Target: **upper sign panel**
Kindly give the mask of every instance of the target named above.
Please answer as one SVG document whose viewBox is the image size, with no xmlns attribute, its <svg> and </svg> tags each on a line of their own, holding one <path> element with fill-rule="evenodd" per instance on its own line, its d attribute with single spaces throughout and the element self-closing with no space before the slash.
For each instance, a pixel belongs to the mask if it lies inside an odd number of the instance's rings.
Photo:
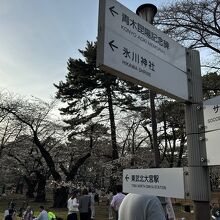
<svg viewBox="0 0 220 220">
<path fill-rule="evenodd" d="M 150 52 L 156 56 L 173 65 L 181 70 L 186 72 L 186 63 L 185 48 L 173 40 L 168 36 L 162 32 L 152 25 L 150 24 L 118 2 L 113 0 L 107 0 L 105 10 L 106 14 L 105 23 L 106 28 L 112 31 L 136 45 Z"/>
<path fill-rule="evenodd" d="M 116 1 L 112 0 L 100 0 L 99 19 L 98 47 L 97 62 L 97 66 L 106 71 L 112 74 L 114 74 L 132 82 L 137 83 L 177 99 L 188 100 L 188 91 L 186 71 L 186 61 L 185 48 L 177 43 L 153 26 L 148 23 L 131 11 Z"/>
</svg>

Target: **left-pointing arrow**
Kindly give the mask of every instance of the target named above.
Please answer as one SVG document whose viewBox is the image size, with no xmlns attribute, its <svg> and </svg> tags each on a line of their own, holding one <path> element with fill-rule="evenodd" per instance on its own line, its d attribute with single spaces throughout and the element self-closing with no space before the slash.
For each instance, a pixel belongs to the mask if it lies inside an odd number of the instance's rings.
<svg viewBox="0 0 220 220">
<path fill-rule="evenodd" d="M 114 48 L 118 49 L 118 47 L 112 43 L 114 43 L 114 40 L 113 40 L 109 42 L 110 48 L 111 46 L 112 51 L 114 51 Z"/>
<path fill-rule="evenodd" d="M 118 16 L 118 13 L 114 10 L 115 6 L 114 6 L 110 7 L 109 9 L 113 17 L 114 17 L 116 13 Z"/>
<path fill-rule="evenodd" d="M 128 173 L 125 177 L 126 181 L 130 180 L 129 179 L 129 177 Z"/>
</svg>

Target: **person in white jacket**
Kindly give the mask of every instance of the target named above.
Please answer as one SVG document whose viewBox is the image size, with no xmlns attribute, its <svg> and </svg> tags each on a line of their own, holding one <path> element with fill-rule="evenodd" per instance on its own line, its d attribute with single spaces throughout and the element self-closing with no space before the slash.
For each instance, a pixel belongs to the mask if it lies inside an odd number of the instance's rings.
<svg viewBox="0 0 220 220">
<path fill-rule="evenodd" d="M 95 191 L 93 189 L 89 189 L 89 195 L 91 199 L 91 207 L 90 205 L 91 211 L 91 219 L 95 219 L 95 198 L 94 200 L 95 195 Z"/>
<path fill-rule="evenodd" d="M 79 211 L 78 208 L 79 204 L 77 200 L 77 192 L 73 192 L 72 194 L 71 192 L 71 196 L 68 200 L 67 203 L 68 213 L 67 220 L 77 220 L 77 212 Z"/>
<path fill-rule="evenodd" d="M 48 220 L 48 214 L 46 210 L 45 211 L 44 206 L 40 206 L 40 213 L 37 218 L 33 219 L 36 220 Z"/>
</svg>

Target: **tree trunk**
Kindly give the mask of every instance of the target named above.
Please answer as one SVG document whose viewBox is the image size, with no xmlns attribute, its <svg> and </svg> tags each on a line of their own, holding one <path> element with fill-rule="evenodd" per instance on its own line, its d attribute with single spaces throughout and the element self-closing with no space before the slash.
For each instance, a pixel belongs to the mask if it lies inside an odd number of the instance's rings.
<svg viewBox="0 0 220 220">
<path fill-rule="evenodd" d="M 55 164 L 52 157 L 49 152 L 45 149 L 43 145 L 40 141 L 38 137 L 38 135 L 36 131 L 32 128 L 33 132 L 33 138 L 34 142 L 37 146 L 40 151 L 42 156 L 44 159 L 55 181 L 59 181 L 61 180 L 61 176 L 60 175 L 57 171 L 55 165 Z"/>
<path fill-rule="evenodd" d="M 16 184 L 16 194 L 21 193 L 19 194 L 23 194 L 23 184 L 24 186 L 23 182 L 23 178 L 20 178 Z"/>
<path fill-rule="evenodd" d="M 182 129 L 181 136 L 180 147 L 179 154 L 178 158 L 177 167 L 182 167 L 182 157 L 184 152 L 184 148 L 185 138 L 184 132 Z"/>
<path fill-rule="evenodd" d="M 170 150 L 171 148 L 170 164 L 170 168 L 174 167 L 174 159 L 176 148 L 176 132 L 174 128 L 172 128 L 173 138 L 173 149 L 171 146 Z"/>
<path fill-rule="evenodd" d="M 163 118 L 164 128 L 164 139 L 165 145 L 164 150 L 164 154 L 162 158 L 162 160 L 163 160 L 167 152 L 168 146 L 167 140 L 168 142 L 167 137 L 167 125 L 166 114 L 164 110 L 163 114 Z"/>
<path fill-rule="evenodd" d="M 119 157 L 117 146 L 116 137 L 116 130 L 114 114 L 112 99 L 111 90 L 109 83 L 106 88 L 108 99 L 109 116 L 110 118 L 111 132 L 112 148 L 112 157 L 113 161 L 114 159 L 118 159 Z"/>
<path fill-rule="evenodd" d="M 77 173 L 79 168 L 80 168 L 91 155 L 91 153 L 87 153 L 86 155 L 81 158 L 78 159 L 75 164 L 71 169 L 69 173 L 67 173 L 66 180 L 66 181 L 70 181 L 73 180 Z M 63 168 L 62 165 L 61 168 Z"/>
<path fill-rule="evenodd" d="M 38 182 L 37 185 L 38 183 L 37 188 L 37 194 L 35 200 L 35 202 L 45 202 L 46 198 L 45 185 L 46 187 L 46 176 L 39 173 L 37 173 L 37 178 Z"/>
<path fill-rule="evenodd" d="M 26 196 L 28 198 L 34 198 L 35 187 L 37 183 L 36 181 L 32 179 L 27 177 L 28 176 L 24 176 L 24 179 L 27 185 L 27 189 Z"/>
<path fill-rule="evenodd" d="M 67 203 L 68 195 L 68 188 L 66 187 L 61 186 L 63 187 L 54 189 L 53 200 L 53 208 L 62 208 L 66 207 Z"/>
<path fill-rule="evenodd" d="M 153 138 L 151 133 L 147 126 L 145 126 L 142 124 L 143 129 L 144 128 L 148 135 L 149 136 L 151 149 L 153 150 Z"/>
</svg>

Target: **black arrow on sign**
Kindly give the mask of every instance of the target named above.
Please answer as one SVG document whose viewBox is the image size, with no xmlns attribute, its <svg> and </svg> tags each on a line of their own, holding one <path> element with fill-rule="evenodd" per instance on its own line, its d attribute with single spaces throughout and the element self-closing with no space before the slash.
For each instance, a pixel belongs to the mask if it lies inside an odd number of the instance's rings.
<svg viewBox="0 0 220 220">
<path fill-rule="evenodd" d="M 125 178 L 127 182 L 129 179 L 128 173 Z"/>
<path fill-rule="evenodd" d="M 112 51 L 114 51 L 114 48 L 118 49 L 118 47 L 112 43 L 114 43 L 114 40 L 113 40 L 109 42 L 110 48 L 111 46 Z"/>
<path fill-rule="evenodd" d="M 110 11 L 114 18 L 115 14 L 119 15 L 118 14 L 115 10 L 114 11 L 115 6 L 113 6 L 109 8 Z"/>
</svg>

